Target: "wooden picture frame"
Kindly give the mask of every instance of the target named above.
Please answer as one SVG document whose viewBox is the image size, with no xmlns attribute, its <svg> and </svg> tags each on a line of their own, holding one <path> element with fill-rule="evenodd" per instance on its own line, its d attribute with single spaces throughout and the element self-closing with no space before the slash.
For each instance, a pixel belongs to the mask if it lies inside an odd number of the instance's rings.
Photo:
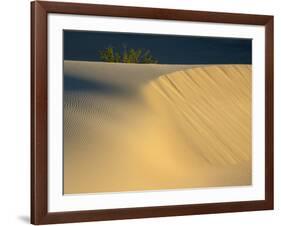
<svg viewBox="0 0 281 226">
<path fill-rule="evenodd" d="M 55 2 L 37 1 L 31 3 L 31 224 L 44 224 L 78 222 L 109 220 L 153 217 L 174 216 L 198 214 L 219 213 L 245 211 L 268 210 L 273 209 L 273 203 L 274 199 L 273 192 L 273 92 L 273 16 L 223 13 L 196 11 L 165 9 L 99 5 Z M 233 24 L 252 25 L 260 25 L 265 27 L 265 129 L 265 200 L 197 204 L 145 207 L 112 209 L 102 210 L 92 210 L 60 212 L 48 212 L 48 86 L 48 67 L 47 44 L 48 36 L 47 32 L 48 24 L 48 14 L 52 13 L 82 15 L 109 16 L 131 18 L 159 19 L 163 20 L 203 22 Z"/>
</svg>

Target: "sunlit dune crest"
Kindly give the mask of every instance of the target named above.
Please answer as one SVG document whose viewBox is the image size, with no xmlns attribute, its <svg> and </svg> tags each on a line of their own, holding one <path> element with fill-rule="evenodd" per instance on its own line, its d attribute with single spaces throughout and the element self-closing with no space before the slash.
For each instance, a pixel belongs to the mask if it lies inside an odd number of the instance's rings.
<svg viewBox="0 0 281 226">
<path fill-rule="evenodd" d="M 110 64 L 110 74 L 107 63 L 88 62 L 86 67 L 84 62 L 67 61 L 65 65 L 65 83 L 68 75 L 73 80 L 69 80 L 68 89 L 65 85 L 64 99 L 64 194 L 107 192 L 135 191 L 229 186 L 251 185 L 251 65 L 172 65 L 142 65 Z M 104 72 L 98 73 L 102 67 L 106 68 Z M 137 69 L 134 74 L 134 65 Z M 143 73 L 140 66 L 144 68 Z"/>
</svg>

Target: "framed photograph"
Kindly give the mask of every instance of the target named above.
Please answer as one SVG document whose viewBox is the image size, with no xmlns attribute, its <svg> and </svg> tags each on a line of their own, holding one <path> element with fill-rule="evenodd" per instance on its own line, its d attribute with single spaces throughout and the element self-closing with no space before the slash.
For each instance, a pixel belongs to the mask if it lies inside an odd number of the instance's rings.
<svg viewBox="0 0 281 226">
<path fill-rule="evenodd" d="M 182 10 L 36 1 L 31 3 L 31 175 L 31 224 L 44 224 L 169 216 L 273 209 L 273 16 L 224 13 Z"/>
</svg>

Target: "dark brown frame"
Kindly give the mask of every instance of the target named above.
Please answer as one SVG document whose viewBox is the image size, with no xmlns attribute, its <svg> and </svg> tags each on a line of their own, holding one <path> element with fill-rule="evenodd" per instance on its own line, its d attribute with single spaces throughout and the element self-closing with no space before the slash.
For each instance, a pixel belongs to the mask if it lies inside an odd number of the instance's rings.
<svg viewBox="0 0 281 226">
<path fill-rule="evenodd" d="M 35 1 L 31 3 L 31 224 L 44 224 L 93 221 L 121 219 L 140 218 L 215 213 L 244 211 L 265 210 L 273 209 L 274 198 L 273 191 L 273 102 L 273 16 L 240 14 L 164 9 L 115 6 L 86 4 Z M 48 119 L 47 115 L 48 105 L 47 82 L 48 77 L 47 70 L 47 26 L 48 22 L 47 17 L 48 13 L 74 14 L 87 15 L 109 16 L 133 18 L 141 18 L 184 21 L 191 21 L 221 23 L 252 25 L 260 25 L 265 26 L 265 131 L 265 200 L 220 203 L 200 204 L 134 208 L 62 212 L 48 212 L 48 175 L 47 170 L 48 142 Z"/>
</svg>

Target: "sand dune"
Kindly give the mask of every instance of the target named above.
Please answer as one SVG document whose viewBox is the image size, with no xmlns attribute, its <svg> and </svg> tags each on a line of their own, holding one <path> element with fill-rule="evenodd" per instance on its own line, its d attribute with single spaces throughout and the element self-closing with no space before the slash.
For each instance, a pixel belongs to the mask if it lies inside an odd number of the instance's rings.
<svg viewBox="0 0 281 226">
<path fill-rule="evenodd" d="M 251 185 L 251 65 L 137 65 L 66 61 L 64 67 L 65 90 L 64 97 L 64 194 L 126 191 L 191 188 L 221 186 Z"/>
<path fill-rule="evenodd" d="M 131 87 L 134 86 L 138 86 L 158 77 L 162 75 L 184 69 L 188 69 L 198 67 L 201 65 L 176 65 L 154 64 L 137 64 L 129 63 L 131 64 L 117 63 L 96 62 L 78 61 L 70 61 L 66 60 L 64 63 L 64 74 L 71 76 L 78 77 L 84 80 L 95 80 L 96 82 L 100 82 L 108 84 L 112 84 L 113 82 L 115 86 L 121 85 L 123 89 L 126 88 L 126 85 Z"/>
</svg>

